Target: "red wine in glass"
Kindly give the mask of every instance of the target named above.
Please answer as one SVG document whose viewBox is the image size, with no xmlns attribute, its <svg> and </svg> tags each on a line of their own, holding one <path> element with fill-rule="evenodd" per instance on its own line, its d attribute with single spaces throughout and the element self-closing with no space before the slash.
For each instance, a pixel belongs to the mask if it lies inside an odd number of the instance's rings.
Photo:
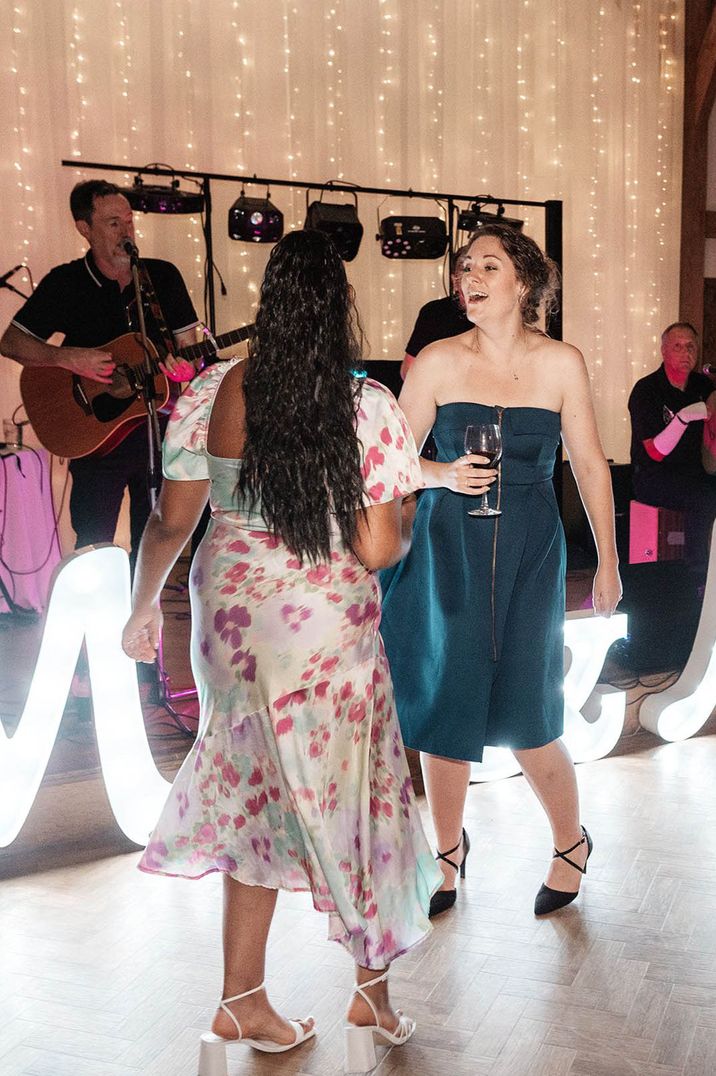
<svg viewBox="0 0 716 1076">
<path fill-rule="evenodd" d="M 501 459 L 502 451 L 502 439 L 499 425 L 492 423 L 470 425 L 466 427 L 464 439 L 465 453 L 481 455 L 489 461 L 483 464 L 475 464 L 474 467 L 491 468 Z M 501 514 L 501 510 L 489 507 L 487 491 L 482 494 L 482 498 L 479 507 L 469 510 L 468 515 L 482 517 L 496 516 Z"/>
</svg>

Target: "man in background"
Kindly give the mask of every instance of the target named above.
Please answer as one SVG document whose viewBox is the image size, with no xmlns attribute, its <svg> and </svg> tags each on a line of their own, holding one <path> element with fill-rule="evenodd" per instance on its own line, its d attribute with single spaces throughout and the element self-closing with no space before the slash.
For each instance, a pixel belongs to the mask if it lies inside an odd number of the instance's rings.
<svg viewBox="0 0 716 1076">
<path fill-rule="evenodd" d="M 451 271 L 451 295 L 430 301 L 421 307 L 409 340 L 406 346 L 406 351 L 401 367 L 401 376 L 404 380 L 411 365 L 421 350 L 430 343 L 466 332 L 474 326 L 466 317 L 459 279 L 462 262 L 469 245 L 464 245 L 454 253 Z"/>
<path fill-rule="evenodd" d="M 716 514 L 716 392 L 710 379 L 696 370 L 699 349 L 697 332 L 690 323 L 678 322 L 670 325 L 663 332 L 661 342 L 662 366 L 636 383 L 629 398 L 632 432 L 631 451 L 633 492 L 637 500 L 646 504 L 682 511 L 685 515 L 687 560 L 696 568 L 707 564 L 710 534 Z"/>
<path fill-rule="evenodd" d="M 101 179 L 78 183 L 71 192 L 70 208 L 77 230 L 90 246 L 84 257 L 51 269 L 15 316 L 0 340 L 0 352 L 26 367 L 61 367 L 112 387 L 115 362 L 100 346 L 139 327 L 129 254 L 124 247 L 135 239 L 131 206 L 118 187 Z M 113 540 L 125 488 L 129 490 L 132 560 L 151 508 L 147 477 L 149 461 L 146 425 L 142 423 L 108 451 L 71 460 L 69 466 L 73 481 L 70 502 L 70 519 L 76 534 L 76 548 Z M 167 261 L 143 259 L 142 263 L 176 347 L 197 342 L 198 319 L 179 270 Z M 168 355 L 162 368 L 173 381 L 190 381 L 195 372 L 190 362 Z M 161 346 L 162 331 L 149 295 L 142 296 L 148 335 Z M 57 331 L 65 336 L 60 346 L 45 342 Z"/>
</svg>

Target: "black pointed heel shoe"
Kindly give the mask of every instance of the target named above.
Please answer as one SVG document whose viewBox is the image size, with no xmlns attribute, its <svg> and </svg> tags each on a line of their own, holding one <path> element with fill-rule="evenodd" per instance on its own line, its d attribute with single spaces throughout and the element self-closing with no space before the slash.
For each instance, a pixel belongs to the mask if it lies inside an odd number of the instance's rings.
<svg viewBox="0 0 716 1076">
<path fill-rule="evenodd" d="M 460 878 L 465 879 L 465 866 L 470 847 L 469 837 L 463 827 L 461 839 L 455 847 L 444 852 L 438 852 L 435 860 L 442 860 L 459 872 Z M 457 892 L 455 888 L 451 890 L 439 890 L 431 896 L 428 917 L 432 918 L 454 906 L 456 902 Z M 456 853 L 462 845 L 463 856 L 460 866 L 447 857 Z"/>
<path fill-rule="evenodd" d="M 582 826 L 582 836 L 580 840 L 564 851 L 554 850 L 553 858 L 561 858 L 584 876 L 587 872 L 587 863 L 593 849 L 593 842 L 587 830 Z M 579 892 L 567 892 L 553 889 L 543 884 L 537 894 L 534 906 L 534 915 L 539 916 L 548 914 L 566 906 L 575 900 Z M 588 850 L 584 868 L 569 858 L 569 854 L 582 845 L 586 840 Z"/>
</svg>

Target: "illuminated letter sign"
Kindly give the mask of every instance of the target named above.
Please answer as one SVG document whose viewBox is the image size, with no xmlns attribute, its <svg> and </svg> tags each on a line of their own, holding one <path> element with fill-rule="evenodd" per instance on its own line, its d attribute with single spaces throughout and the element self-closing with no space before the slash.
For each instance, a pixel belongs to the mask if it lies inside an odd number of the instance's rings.
<svg viewBox="0 0 716 1076">
<path fill-rule="evenodd" d="M 592 610 L 567 613 L 564 632 L 565 644 L 565 717 L 564 740 L 575 762 L 589 761 L 605 756 L 617 743 L 623 727 L 626 702 L 626 693 L 607 688 L 597 688 L 596 683 L 608 649 L 612 642 L 626 634 L 627 618 L 625 614 L 618 614 L 609 618 L 595 617 Z M 486 781 L 511 776 L 521 771 L 511 751 L 505 748 L 487 747 L 484 752 L 483 761 L 472 765 L 471 781 Z"/>
<path fill-rule="evenodd" d="M 627 614 L 619 613 L 609 618 L 597 617 L 590 610 L 570 612 L 565 622 L 565 647 L 570 656 L 569 665 L 565 659 L 565 725 L 563 739 L 575 762 L 591 761 L 603 757 L 611 751 L 618 741 L 623 728 L 626 709 L 626 693 L 607 687 L 597 687 L 597 680 L 604 664 L 607 651 L 614 641 L 627 634 Z"/>
<path fill-rule="evenodd" d="M 681 676 L 674 684 L 657 694 L 651 694 L 644 700 L 638 718 L 643 727 L 668 741 L 685 739 L 695 734 L 709 718 L 716 704 L 716 523 L 712 532 L 711 552 L 699 624 L 690 656 Z M 668 614 L 664 614 L 664 630 L 668 630 Z"/>
<path fill-rule="evenodd" d="M 33 804 L 57 734 L 82 641 L 86 640 L 98 749 L 109 801 L 120 828 L 135 844 L 144 845 L 157 820 L 171 786 L 155 767 L 145 732 L 135 665 L 121 650 L 121 632 L 130 610 L 129 566 L 126 551 L 114 546 L 102 546 L 68 558 L 56 572 L 37 663 L 21 720 L 13 736 L 8 737 L 0 725 L 0 848 L 9 845 L 17 836 Z M 581 611 L 568 614 L 565 623 L 565 741 L 576 762 L 602 758 L 616 745 L 623 727 L 626 693 L 595 685 L 609 645 L 626 632 L 627 618 L 623 613 L 606 620 Z M 667 690 L 649 696 L 641 708 L 640 719 L 645 728 L 670 741 L 691 736 L 707 721 L 716 701 L 716 556 L 710 562 L 702 613 L 692 653 L 679 681 Z M 473 781 L 493 780 L 520 772 L 510 750 L 486 747 L 483 762 L 472 766 Z"/>
<path fill-rule="evenodd" d="M 38 659 L 22 717 L 13 737 L 7 737 L 0 723 L 0 848 L 9 845 L 17 836 L 33 804 L 58 731 L 82 641 L 86 640 L 97 742 L 109 802 L 119 826 L 130 839 L 141 845 L 145 844 L 166 799 L 170 785 L 155 767 L 145 732 L 135 665 L 121 650 L 121 633 L 130 611 L 129 561 L 125 550 L 115 546 L 103 546 L 70 557 L 58 568 L 51 593 Z"/>
</svg>

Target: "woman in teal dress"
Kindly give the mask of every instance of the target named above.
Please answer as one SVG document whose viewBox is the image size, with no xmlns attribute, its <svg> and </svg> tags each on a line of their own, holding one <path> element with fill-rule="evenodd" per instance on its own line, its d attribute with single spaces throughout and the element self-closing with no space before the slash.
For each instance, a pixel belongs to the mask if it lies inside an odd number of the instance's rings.
<svg viewBox="0 0 716 1076">
<path fill-rule="evenodd" d="M 584 359 L 575 347 L 550 339 L 535 327 L 540 307 L 554 300 L 556 272 L 534 241 L 507 226 L 496 224 L 481 228 L 472 238 L 463 266 L 461 286 L 472 330 L 425 347 L 408 374 L 399 400 L 419 446 L 432 429 L 438 451 L 437 461 L 421 461 L 426 491 L 420 496 L 411 551 L 392 573 L 385 573 L 382 633 L 392 670 L 398 714 L 406 746 L 419 750 L 445 881 L 430 903 L 433 916 L 456 903 L 455 879 L 469 848 L 462 821 L 471 761 L 480 761 L 485 745 L 510 747 L 548 816 L 555 850 L 547 877 L 535 901 L 535 914 L 545 914 L 574 900 L 592 843 L 581 824 L 575 769 L 563 741 L 563 645 L 565 554 L 563 532 L 551 480 L 560 435 L 564 440 L 596 542 L 599 561 L 592 592 L 595 613 L 610 616 L 621 596 L 614 536 L 613 503 L 609 470 L 599 440 Z M 497 470 L 474 467 L 488 459 L 464 453 L 466 426 L 495 423 L 502 431 L 503 455 Z M 467 513 L 485 490 L 499 515 L 478 518 Z"/>
</svg>

